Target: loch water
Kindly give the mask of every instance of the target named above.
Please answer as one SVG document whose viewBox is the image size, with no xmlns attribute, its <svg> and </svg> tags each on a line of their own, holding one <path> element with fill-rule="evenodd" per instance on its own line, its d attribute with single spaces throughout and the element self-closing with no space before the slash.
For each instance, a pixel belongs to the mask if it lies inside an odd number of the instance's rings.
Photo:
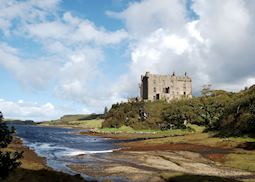
<svg viewBox="0 0 255 182">
<path fill-rule="evenodd" d="M 76 174 L 76 172 L 71 170 L 68 165 L 89 163 L 94 161 L 89 161 L 88 158 L 77 158 L 77 156 L 93 154 L 102 154 L 111 152 L 116 149 L 119 149 L 115 142 L 117 141 L 107 138 L 103 138 L 95 136 L 82 135 L 78 133 L 86 130 L 72 129 L 63 128 L 47 127 L 43 127 L 31 125 L 13 125 L 16 130 L 16 135 L 22 139 L 25 145 L 34 150 L 38 155 L 46 158 L 48 166 L 52 167 L 55 170 L 65 172 L 71 174 Z"/>
</svg>

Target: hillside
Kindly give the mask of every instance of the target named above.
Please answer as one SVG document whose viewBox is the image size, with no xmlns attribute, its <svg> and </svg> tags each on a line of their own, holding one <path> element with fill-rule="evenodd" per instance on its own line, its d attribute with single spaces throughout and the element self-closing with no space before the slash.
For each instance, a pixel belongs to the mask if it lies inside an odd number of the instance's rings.
<svg viewBox="0 0 255 182">
<path fill-rule="evenodd" d="M 113 104 L 111 108 L 105 117 L 105 120 L 101 126 L 108 128 L 119 128 L 123 126 L 128 126 L 134 129 L 158 129 L 162 130 L 173 129 L 186 128 L 188 123 L 200 125 L 206 127 L 206 131 L 219 131 L 219 135 L 254 135 L 255 127 L 255 86 L 250 87 L 237 93 L 228 92 L 223 90 L 202 90 L 202 96 L 198 97 L 194 97 L 191 99 L 186 99 L 174 100 L 169 103 L 164 101 L 150 102 L 137 102 Z"/>
</svg>

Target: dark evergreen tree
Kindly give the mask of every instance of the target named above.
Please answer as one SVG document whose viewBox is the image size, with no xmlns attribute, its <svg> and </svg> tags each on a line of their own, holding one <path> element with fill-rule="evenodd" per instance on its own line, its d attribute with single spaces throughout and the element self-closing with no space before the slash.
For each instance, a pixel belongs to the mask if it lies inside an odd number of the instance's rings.
<svg viewBox="0 0 255 182">
<path fill-rule="evenodd" d="M 22 156 L 23 152 L 13 152 L 3 151 L 2 149 L 7 147 L 11 142 L 13 138 L 12 134 L 16 131 L 14 129 L 13 127 L 9 129 L 7 125 L 3 122 L 3 116 L 0 110 L 0 180 L 2 177 L 2 179 L 7 177 L 11 171 L 15 170 L 17 167 L 21 165 L 21 162 L 18 160 L 22 158 Z"/>
<path fill-rule="evenodd" d="M 104 114 L 105 116 L 108 112 L 108 108 L 106 106 L 104 109 Z"/>
</svg>

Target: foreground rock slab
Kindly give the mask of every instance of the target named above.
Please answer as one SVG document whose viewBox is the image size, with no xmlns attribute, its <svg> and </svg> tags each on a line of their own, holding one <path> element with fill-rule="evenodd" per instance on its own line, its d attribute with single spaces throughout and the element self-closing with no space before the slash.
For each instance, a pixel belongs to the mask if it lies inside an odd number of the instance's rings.
<svg viewBox="0 0 255 182">
<path fill-rule="evenodd" d="M 234 169 L 221 166 L 220 163 L 215 162 L 208 159 L 204 157 L 197 153 L 186 151 L 121 151 L 105 154 L 96 154 L 80 156 L 76 156 L 79 157 L 88 158 L 89 160 L 93 159 L 94 163 L 87 163 L 83 164 L 71 165 L 69 167 L 78 172 L 101 179 L 107 179 L 114 181 L 127 181 L 142 182 L 149 181 L 153 182 L 160 181 L 165 181 L 169 180 L 165 178 L 166 174 L 170 175 L 175 173 L 199 175 L 216 176 L 226 178 L 228 178 L 233 181 L 243 179 L 255 179 L 255 173 Z"/>
</svg>

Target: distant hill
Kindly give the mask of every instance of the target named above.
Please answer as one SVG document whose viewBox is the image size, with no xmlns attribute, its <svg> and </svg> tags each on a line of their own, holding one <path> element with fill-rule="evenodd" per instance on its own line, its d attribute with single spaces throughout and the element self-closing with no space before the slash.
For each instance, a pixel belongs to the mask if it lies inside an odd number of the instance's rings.
<svg viewBox="0 0 255 182">
<path fill-rule="evenodd" d="M 103 114 L 77 114 L 73 115 L 65 115 L 60 118 L 60 119 L 48 121 L 41 122 L 37 123 L 38 125 L 45 126 L 61 126 L 72 127 L 91 128 L 100 128 L 102 124 L 103 120 Z"/>
<path fill-rule="evenodd" d="M 102 118 L 102 114 L 98 114 L 92 113 L 94 114 L 85 114 L 69 115 L 65 115 L 60 118 L 60 121 L 65 122 L 72 121 L 76 121 L 80 120 L 78 121 L 87 120 L 100 119 Z"/>
<path fill-rule="evenodd" d="M 37 124 L 32 120 L 25 120 L 11 119 L 4 119 L 4 123 L 5 122 L 9 124 L 17 124 L 28 125 L 32 125 Z"/>
</svg>

